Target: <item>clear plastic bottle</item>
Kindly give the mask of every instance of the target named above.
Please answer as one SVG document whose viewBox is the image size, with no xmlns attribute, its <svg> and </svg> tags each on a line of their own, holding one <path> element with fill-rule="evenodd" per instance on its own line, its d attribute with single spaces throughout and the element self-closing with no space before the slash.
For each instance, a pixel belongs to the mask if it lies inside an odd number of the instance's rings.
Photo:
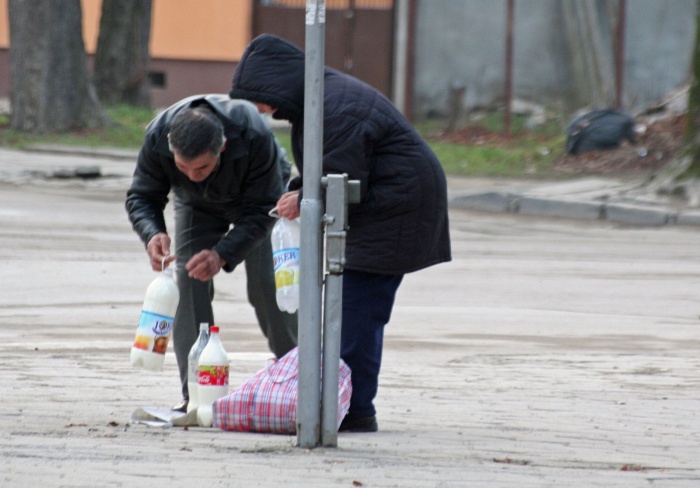
<svg viewBox="0 0 700 488">
<path fill-rule="evenodd" d="M 300 224 L 298 219 L 290 220 L 282 217 L 278 219 L 272 231 L 271 237 L 276 288 L 276 298 L 279 309 L 291 313 L 295 313 L 299 305 L 299 289 L 300 277 L 299 273 L 300 257 Z"/>
<path fill-rule="evenodd" d="M 150 283 L 147 289 L 140 318 L 130 356 L 132 366 L 144 368 L 148 370 L 157 371 L 161 370 L 163 365 L 168 343 L 172 330 L 174 318 L 179 301 L 179 291 L 173 276 L 172 269 L 165 269 L 159 276 Z"/>
<path fill-rule="evenodd" d="M 192 347 L 188 356 L 188 381 L 187 379 L 189 399 L 187 409 L 188 413 L 198 408 L 198 362 L 202 352 L 208 343 L 209 337 L 209 324 L 205 322 L 200 324 L 199 335 Z"/>
<path fill-rule="evenodd" d="M 198 399 L 197 418 L 199 426 L 210 427 L 213 423 L 213 402 L 228 394 L 229 384 L 229 362 L 227 354 L 220 339 L 218 326 L 211 326 L 209 341 L 200 356 L 198 364 Z"/>
</svg>

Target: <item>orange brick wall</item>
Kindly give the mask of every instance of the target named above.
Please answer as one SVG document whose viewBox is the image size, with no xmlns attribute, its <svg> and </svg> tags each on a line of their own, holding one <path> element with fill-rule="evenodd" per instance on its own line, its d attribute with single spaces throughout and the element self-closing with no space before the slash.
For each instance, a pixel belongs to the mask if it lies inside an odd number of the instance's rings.
<svg viewBox="0 0 700 488">
<path fill-rule="evenodd" d="M 251 38 L 252 0 L 207 0 L 203 2 L 196 0 L 153 0 L 151 40 L 151 54 L 153 58 L 194 60 L 199 61 L 237 61 Z M 94 53 L 97 41 L 102 0 L 81 0 L 83 11 L 83 36 L 87 53 Z M 7 7 L 7 0 L 0 0 L 0 49 L 9 48 L 9 23 Z"/>
</svg>

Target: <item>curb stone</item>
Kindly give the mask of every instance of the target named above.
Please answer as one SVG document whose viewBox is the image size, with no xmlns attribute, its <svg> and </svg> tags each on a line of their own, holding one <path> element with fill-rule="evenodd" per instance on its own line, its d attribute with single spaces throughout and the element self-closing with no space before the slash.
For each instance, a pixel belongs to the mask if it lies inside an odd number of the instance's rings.
<svg viewBox="0 0 700 488">
<path fill-rule="evenodd" d="M 477 193 L 470 193 L 452 198 L 449 202 L 450 207 L 489 212 L 496 212 L 580 220 L 600 220 L 629 225 L 646 227 L 670 225 L 700 226 L 700 209 L 690 209 L 679 211 L 662 206 L 656 207 L 649 206 L 649 200 L 637 203 L 622 203 L 611 201 L 610 191 L 622 194 L 620 187 L 611 188 L 596 180 L 593 184 L 586 182 L 567 186 L 564 191 L 572 192 L 579 195 L 583 192 L 587 193 L 591 200 L 564 198 L 551 198 L 523 193 L 493 190 Z M 49 144 L 36 144 L 28 146 L 25 151 L 61 155 L 72 155 L 135 162 L 139 151 L 116 148 L 70 146 Z M 85 169 L 83 167 L 76 169 L 70 169 L 71 175 L 92 178 L 99 176 L 99 167 L 90 167 L 89 174 L 72 175 Z M 557 196 L 563 194 L 561 187 L 547 187 L 544 192 L 552 192 Z M 535 193 L 542 193 L 544 189 L 538 188 Z M 605 196 L 600 190 L 605 190 Z"/>
<path fill-rule="evenodd" d="M 569 201 L 532 197 L 520 197 L 519 213 L 526 215 L 533 215 L 554 217 L 567 218 L 590 220 L 597 220 L 601 219 L 603 205 L 598 203 L 575 201 Z"/>
<path fill-rule="evenodd" d="M 648 227 L 670 225 L 700 226 L 700 210 L 678 211 L 662 207 L 651 207 L 647 205 L 637 205 L 626 203 L 606 203 L 548 198 L 514 194 L 507 192 L 489 192 L 454 197 L 450 202 L 450 207 L 479 211 L 510 213 L 534 216 L 565 218 L 579 220 L 600 220 L 635 226 Z"/>
<path fill-rule="evenodd" d="M 676 221 L 676 224 L 683 225 L 700 226 L 700 210 L 691 211 L 685 212 L 678 214 Z"/>
<path fill-rule="evenodd" d="M 607 204 L 605 207 L 605 217 L 608 221 L 634 225 L 645 226 L 660 226 L 676 222 L 677 218 L 675 213 L 671 213 L 665 209 L 649 208 L 640 207 L 626 204 Z"/>
<path fill-rule="evenodd" d="M 24 150 L 32 152 L 70 155 L 94 157 L 134 161 L 138 158 L 138 151 L 115 148 L 76 146 L 57 145 L 47 144 L 36 144 L 27 146 Z"/>
</svg>

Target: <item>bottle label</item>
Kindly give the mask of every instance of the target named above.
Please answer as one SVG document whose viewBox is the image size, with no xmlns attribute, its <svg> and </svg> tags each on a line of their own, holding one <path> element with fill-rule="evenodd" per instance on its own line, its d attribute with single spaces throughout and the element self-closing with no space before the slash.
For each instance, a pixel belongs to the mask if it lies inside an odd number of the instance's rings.
<svg viewBox="0 0 700 488">
<path fill-rule="evenodd" d="M 169 336 L 172 330 L 174 318 L 142 310 L 133 347 L 136 348 L 160 354 L 166 354 Z"/>
<path fill-rule="evenodd" d="M 229 366 L 216 366 L 200 365 L 198 368 L 198 385 L 207 386 L 228 386 L 229 382 Z"/>
<path fill-rule="evenodd" d="M 287 248 L 273 252 L 273 261 L 275 277 L 276 289 L 299 284 L 300 280 L 299 270 L 300 256 L 300 248 Z"/>
</svg>

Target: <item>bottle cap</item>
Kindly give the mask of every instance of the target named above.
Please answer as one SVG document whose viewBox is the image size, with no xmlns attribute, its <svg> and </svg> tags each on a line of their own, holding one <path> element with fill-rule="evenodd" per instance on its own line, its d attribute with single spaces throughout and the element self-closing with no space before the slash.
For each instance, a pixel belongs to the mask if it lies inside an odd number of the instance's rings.
<svg viewBox="0 0 700 488">
<path fill-rule="evenodd" d="M 201 322 L 200 325 L 199 331 L 200 329 L 200 331 L 204 330 L 209 331 L 209 323 L 207 322 Z"/>
<path fill-rule="evenodd" d="M 210 333 L 219 333 L 219 327 L 214 325 L 212 325 L 209 330 L 210 330 Z"/>
</svg>

